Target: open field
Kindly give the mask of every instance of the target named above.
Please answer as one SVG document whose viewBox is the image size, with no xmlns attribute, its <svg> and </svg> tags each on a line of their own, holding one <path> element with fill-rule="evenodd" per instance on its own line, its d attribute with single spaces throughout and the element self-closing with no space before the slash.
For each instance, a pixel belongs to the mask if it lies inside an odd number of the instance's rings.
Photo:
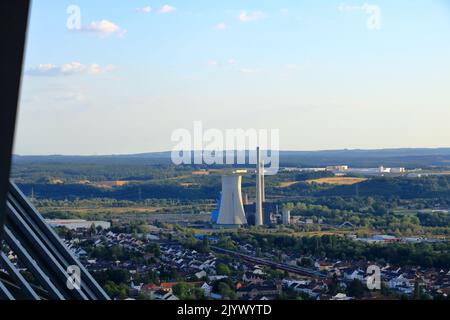
<svg viewBox="0 0 450 320">
<path fill-rule="evenodd" d="M 351 185 L 363 182 L 369 180 L 365 178 L 344 177 L 326 177 L 328 178 L 324 178 L 309 180 L 307 180 L 306 183 L 311 184 L 320 184 L 339 185 Z"/>
<path fill-rule="evenodd" d="M 201 222 L 200 221 L 204 223 L 209 222 L 211 217 L 210 214 L 204 214 L 206 213 L 198 214 L 172 214 L 168 213 L 164 214 L 160 214 L 156 213 L 148 216 L 142 215 L 132 215 L 127 217 L 135 221 L 143 221 L 150 222 L 157 221 L 165 223 L 174 224 L 181 224 L 188 223 Z M 195 230 L 197 229 L 192 229 Z"/>
<path fill-rule="evenodd" d="M 120 218 L 130 216 L 137 217 L 141 216 L 144 218 L 149 217 L 158 220 L 158 216 L 168 218 L 171 216 L 175 217 L 181 221 L 184 221 L 185 219 L 194 208 L 190 205 L 180 205 L 176 206 L 148 206 L 112 207 L 93 206 L 75 207 L 71 207 L 51 206 L 38 208 L 43 215 L 58 213 L 72 216 L 85 218 L 98 216 L 99 215 L 112 218 Z M 204 205 L 196 208 L 202 212 L 200 213 L 194 213 L 191 215 L 197 217 L 202 215 L 210 217 L 209 212 L 213 210 L 213 206 L 208 205 Z M 207 215 L 203 213 L 207 211 Z"/>
<path fill-rule="evenodd" d="M 40 211 L 44 213 L 50 211 L 58 211 L 77 214 L 93 214 L 101 212 L 106 214 L 117 215 L 130 213 L 149 214 L 156 212 L 163 208 L 153 207 L 119 207 L 115 208 L 109 207 L 82 207 L 78 208 L 64 207 L 48 207 L 44 208 L 40 208 Z"/>
<path fill-rule="evenodd" d="M 129 181 L 103 181 L 99 182 L 91 183 L 92 185 L 97 187 L 100 188 L 107 188 L 111 189 L 114 187 L 120 187 L 128 185 L 131 182 Z"/>
<path fill-rule="evenodd" d="M 283 181 L 285 182 L 280 182 L 279 185 L 280 188 L 288 188 L 296 184 L 301 183 L 298 181 Z"/>
</svg>

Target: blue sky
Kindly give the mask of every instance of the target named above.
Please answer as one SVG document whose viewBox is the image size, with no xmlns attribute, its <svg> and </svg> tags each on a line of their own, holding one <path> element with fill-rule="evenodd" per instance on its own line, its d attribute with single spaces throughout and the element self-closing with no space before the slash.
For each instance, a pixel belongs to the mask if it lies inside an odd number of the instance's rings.
<svg viewBox="0 0 450 320">
<path fill-rule="evenodd" d="M 431 147 L 450 146 L 450 89 L 450 3 L 444 0 L 372 1 L 366 3 L 380 10 L 378 28 L 368 26 L 367 22 L 373 15 L 364 2 L 322 1 L 229 0 L 225 1 L 154 1 L 116 0 L 66 1 L 34 0 L 31 16 L 15 152 L 21 154 L 111 154 L 171 150 L 174 144 L 170 141 L 171 133 L 178 128 L 192 129 L 194 120 L 202 120 L 205 128 L 231 129 L 235 128 L 280 129 L 281 150 L 308 150 L 354 148 Z M 81 30 L 69 30 L 66 25 L 69 5 L 77 5 L 81 13 Z"/>
</svg>

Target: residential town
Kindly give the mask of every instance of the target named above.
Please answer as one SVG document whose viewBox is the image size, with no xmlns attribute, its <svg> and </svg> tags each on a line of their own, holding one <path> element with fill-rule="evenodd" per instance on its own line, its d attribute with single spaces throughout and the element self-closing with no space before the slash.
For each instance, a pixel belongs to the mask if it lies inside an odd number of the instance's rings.
<svg viewBox="0 0 450 320">
<path fill-rule="evenodd" d="M 196 235 L 193 241 L 185 231 L 174 228 L 151 226 L 147 233 L 119 232 L 114 228 L 107 230 L 93 225 L 89 228 L 73 230 L 58 229 L 65 242 L 73 252 L 87 267 L 113 298 L 119 299 L 174 300 L 184 299 L 197 300 L 207 299 L 218 300 L 228 299 L 239 300 L 274 300 L 278 299 L 329 300 L 374 299 L 447 299 L 450 295 L 450 269 L 443 269 L 416 267 L 404 268 L 386 263 L 374 264 L 369 261 L 341 260 L 293 255 L 284 255 L 278 265 L 271 265 L 271 261 L 275 260 L 274 252 L 262 252 L 249 244 L 239 243 L 237 250 L 241 256 L 226 253 L 220 248 L 221 240 L 215 236 Z M 377 288 L 375 276 L 369 272 L 371 268 L 379 273 L 380 282 Z M 299 266 L 304 264 L 307 259 L 310 264 L 307 269 Z"/>
</svg>

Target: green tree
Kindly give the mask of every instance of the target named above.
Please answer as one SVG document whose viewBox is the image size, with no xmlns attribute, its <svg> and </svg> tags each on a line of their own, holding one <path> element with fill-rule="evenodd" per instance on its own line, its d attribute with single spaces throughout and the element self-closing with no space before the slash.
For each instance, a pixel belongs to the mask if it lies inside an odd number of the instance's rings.
<svg viewBox="0 0 450 320">
<path fill-rule="evenodd" d="M 361 281 L 354 279 L 348 284 L 346 293 L 347 293 L 348 296 L 353 297 L 359 299 L 363 297 L 365 289 Z"/>
<path fill-rule="evenodd" d="M 424 299 L 424 293 L 422 288 L 419 282 L 417 280 L 414 285 L 414 288 L 413 299 L 418 300 Z"/>
<path fill-rule="evenodd" d="M 226 265 L 222 263 L 219 263 L 216 267 L 216 271 L 218 275 L 223 275 L 227 276 L 231 275 L 231 271 L 229 267 Z"/>
<path fill-rule="evenodd" d="M 172 289 L 173 290 L 173 294 L 182 300 L 188 300 L 190 297 L 190 286 L 189 286 L 185 283 L 179 283 L 175 285 L 174 285 Z"/>
<path fill-rule="evenodd" d="M 225 298 L 227 298 L 234 299 L 236 295 L 234 290 L 226 283 L 224 282 L 220 282 L 218 285 L 218 293 L 224 297 Z"/>
</svg>

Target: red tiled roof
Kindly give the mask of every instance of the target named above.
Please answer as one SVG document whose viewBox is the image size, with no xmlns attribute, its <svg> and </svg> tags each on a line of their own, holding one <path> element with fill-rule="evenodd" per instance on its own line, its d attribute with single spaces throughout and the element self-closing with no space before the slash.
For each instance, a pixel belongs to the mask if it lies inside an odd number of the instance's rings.
<svg viewBox="0 0 450 320">
<path fill-rule="evenodd" d="M 159 288 L 161 287 L 155 284 L 147 284 L 143 286 L 142 289 L 145 290 L 154 290 Z"/>
<path fill-rule="evenodd" d="M 161 283 L 160 287 L 164 289 L 172 289 L 173 287 L 174 286 L 179 283 L 174 282 L 176 283 L 170 283 L 166 282 L 168 283 Z"/>
</svg>

